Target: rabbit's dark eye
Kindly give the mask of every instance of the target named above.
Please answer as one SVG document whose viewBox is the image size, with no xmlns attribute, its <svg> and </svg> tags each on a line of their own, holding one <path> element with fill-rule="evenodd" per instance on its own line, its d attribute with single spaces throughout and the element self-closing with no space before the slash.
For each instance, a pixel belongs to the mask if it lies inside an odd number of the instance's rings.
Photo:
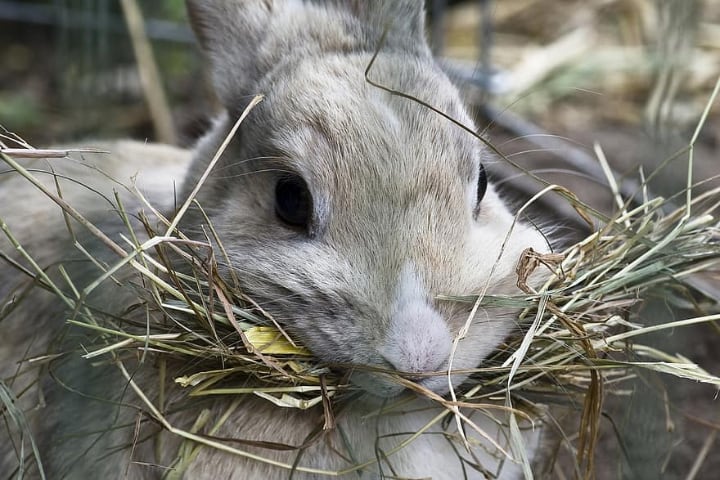
<svg viewBox="0 0 720 480">
<path fill-rule="evenodd" d="M 275 189 L 275 210 L 276 214 L 281 221 L 290 226 L 306 228 L 309 222 L 312 206 L 312 198 L 306 183 L 301 177 L 293 175 L 280 178 L 277 183 Z"/>
<path fill-rule="evenodd" d="M 477 200 L 476 204 L 478 207 L 482 200 L 487 190 L 487 177 L 486 172 L 484 167 L 481 163 L 479 169 L 479 174 L 477 188 Z"/>
</svg>

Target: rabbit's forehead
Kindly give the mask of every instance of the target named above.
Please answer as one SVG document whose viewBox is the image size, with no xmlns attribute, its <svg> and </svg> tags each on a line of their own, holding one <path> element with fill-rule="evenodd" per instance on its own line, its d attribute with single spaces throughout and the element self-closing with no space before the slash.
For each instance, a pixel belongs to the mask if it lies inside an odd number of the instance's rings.
<svg viewBox="0 0 720 480">
<path fill-rule="evenodd" d="M 346 180 L 351 179 L 358 192 L 366 191 L 367 183 L 402 194 L 402 185 L 412 188 L 424 185 L 438 190 L 473 181 L 478 172 L 480 141 L 422 103 L 427 103 L 460 122 L 473 127 L 453 86 L 429 64 L 419 62 L 394 62 L 386 58 L 373 67 L 370 76 L 392 88 L 415 97 L 418 101 L 389 93 L 367 82 L 364 73 L 369 57 L 360 55 L 348 66 L 347 59 L 328 59 L 314 63 L 306 62 L 296 68 L 293 80 L 276 84 L 277 90 L 269 94 L 268 122 L 273 124 L 275 146 L 296 166 L 300 173 L 306 173 L 322 187 L 331 189 L 352 187 Z"/>
</svg>

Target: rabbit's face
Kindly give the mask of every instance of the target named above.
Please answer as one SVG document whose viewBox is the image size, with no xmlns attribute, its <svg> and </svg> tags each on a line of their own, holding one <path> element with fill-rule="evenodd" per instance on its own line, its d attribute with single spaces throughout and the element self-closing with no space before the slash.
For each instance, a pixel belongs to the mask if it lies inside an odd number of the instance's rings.
<svg viewBox="0 0 720 480">
<path fill-rule="evenodd" d="M 373 52 L 330 51 L 323 54 L 282 60 L 253 83 L 255 90 L 266 94 L 266 100 L 253 110 L 199 197 L 228 256 L 246 292 L 322 361 L 354 367 L 353 381 L 375 395 L 392 396 L 403 389 L 364 366 L 405 372 L 423 385 L 441 394 L 448 389 L 448 376 L 423 374 L 443 371 L 476 367 L 503 339 L 514 325 L 513 311 L 479 310 L 455 349 L 452 343 L 467 322 L 471 305 L 438 300 L 437 296 L 515 292 L 514 265 L 525 247 L 545 250 L 542 236 L 514 219 L 485 178 L 481 166 L 480 141 L 417 101 L 393 95 L 368 83 L 364 74 Z M 428 55 L 410 55 L 402 51 L 379 54 L 368 76 L 376 82 L 422 100 L 464 124 L 472 127 L 455 89 Z M 200 148 L 198 163 L 205 164 L 233 122 L 225 116 Z M 240 110 L 240 103 L 228 106 L 231 112 Z"/>
</svg>

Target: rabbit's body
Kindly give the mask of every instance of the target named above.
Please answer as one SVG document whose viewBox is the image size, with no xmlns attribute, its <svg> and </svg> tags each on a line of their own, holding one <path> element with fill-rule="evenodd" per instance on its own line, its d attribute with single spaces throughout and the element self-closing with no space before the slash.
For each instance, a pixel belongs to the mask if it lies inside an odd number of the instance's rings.
<svg viewBox="0 0 720 480">
<path fill-rule="evenodd" d="M 196 428 L 200 433 L 225 439 L 222 444 L 300 467 L 292 478 L 317 478 L 304 469 L 341 470 L 366 461 L 363 478 L 485 478 L 487 472 L 511 479 L 521 471 L 480 434 L 466 427 L 472 452 L 466 451 L 452 422 L 437 422 L 406 447 L 394 448 L 446 410 L 426 399 L 414 398 L 394 383 L 361 367 L 370 366 L 417 374 L 416 383 L 442 396 L 449 390 L 449 377 L 419 375 L 439 371 L 468 369 L 479 366 L 516 325 L 511 309 L 479 310 L 455 350 L 452 343 L 468 320 L 471 305 L 435 300 L 440 294 L 516 293 L 515 264 L 524 248 L 548 249 L 538 231 L 516 221 L 490 185 L 485 192 L 479 140 L 420 103 L 368 84 L 364 72 L 379 49 L 368 78 L 392 89 L 419 99 L 472 128 L 457 92 L 433 60 L 423 37 L 421 2 L 400 0 L 383 2 L 271 0 L 219 1 L 188 1 L 193 24 L 212 60 L 216 89 L 227 110 L 196 148 L 179 200 L 188 195 L 253 94 L 262 92 L 267 98 L 251 112 L 196 198 L 204 211 L 190 209 L 179 228 L 194 239 L 207 239 L 206 214 L 228 255 L 220 270 L 226 278 L 236 273 L 245 294 L 258 303 L 319 358 L 327 363 L 358 365 L 350 380 L 367 393 L 336 411 L 337 425 L 300 451 L 247 446 L 246 441 L 303 446 L 322 425 L 322 407 L 305 411 L 282 409 L 260 399 L 189 400 L 168 381 L 164 399 L 172 426 L 191 430 L 199 412 L 207 408 L 208 422 Z M 138 412 L 146 408 L 114 366 L 94 367 L 78 356 L 65 358 L 41 384 L 45 406 L 30 413 L 49 478 L 117 477 L 158 478 L 169 465 L 189 478 L 287 478 L 290 470 L 205 446 L 191 455 L 176 434 L 164 432 Z M 0 348 L 2 378 L 10 378 L 17 360 L 44 353 L 63 325 L 65 306 L 36 287 L 0 325 L 10 333 Z M 0 175 L 0 215 L 45 268 L 78 256 L 60 214 L 39 230 L 35 215 L 45 207 L 18 205 L 17 197 L 33 189 L 23 179 Z M 120 143 L 102 168 L 123 181 L 135 170 L 144 169 L 145 190 L 152 203 L 171 211 L 176 204 L 173 179 L 185 173 L 188 153 Z M 116 237 L 125 227 L 82 188 L 66 186 L 68 202 L 83 204 L 87 215 Z M 87 301 L 103 310 L 142 317 L 142 313 L 124 311 L 133 292 L 124 293 L 110 281 Z M 133 378 L 153 400 L 158 394 L 158 366 L 148 361 L 134 365 Z M 67 264 L 70 279 L 80 289 L 99 276 L 99 269 L 86 260 Z M 477 413 L 471 418 L 485 433 L 507 448 L 507 429 Z M 0 263 L 0 298 L 6 297 L 19 282 L 17 270 Z M 76 224 L 81 243 L 110 262 L 114 255 Z M 113 182 L 88 170 L 70 172 L 108 193 Z M 20 392 L 30 378 L 26 375 L 12 382 L 13 391 Z M 1 450 L 7 465 L 17 465 L 16 452 Z M 167 366 L 168 380 L 183 370 L 183 365 Z M 38 402 L 38 395 L 22 395 L 25 408 Z M 72 329 L 62 342 L 81 343 Z M 531 449 L 538 436 L 531 432 L 526 438 Z M 459 460 L 482 464 L 484 473 Z M 506 413 L 488 411 L 502 422 Z M 456 387 L 466 376 L 452 375 Z M 211 428 L 227 412 L 217 432 Z M 409 403 L 390 408 L 406 396 Z M 1 251 L 13 250 L 3 239 Z"/>
</svg>

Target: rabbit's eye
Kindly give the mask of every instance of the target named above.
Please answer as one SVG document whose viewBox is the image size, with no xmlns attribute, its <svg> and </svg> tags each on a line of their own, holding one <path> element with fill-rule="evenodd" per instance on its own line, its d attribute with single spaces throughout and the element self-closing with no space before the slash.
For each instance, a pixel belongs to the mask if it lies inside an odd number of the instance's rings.
<svg viewBox="0 0 720 480">
<path fill-rule="evenodd" d="M 484 196 L 486 192 L 487 188 L 487 177 L 486 172 L 484 166 L 480 164 L 478 181 L 477 188 L 477 203 L 476 203 L 478 207 Z"/>
<path fill-rule="evenodd" d="M 306 228 L 309 222 L 312 205 L 312 199 L 306 183 L 301 177 L 294 175 L 280 178 L 277 183 L 275 189 L 275 210 L 276 214 L 281 221 L 290 226 Z"/>
</svg>

